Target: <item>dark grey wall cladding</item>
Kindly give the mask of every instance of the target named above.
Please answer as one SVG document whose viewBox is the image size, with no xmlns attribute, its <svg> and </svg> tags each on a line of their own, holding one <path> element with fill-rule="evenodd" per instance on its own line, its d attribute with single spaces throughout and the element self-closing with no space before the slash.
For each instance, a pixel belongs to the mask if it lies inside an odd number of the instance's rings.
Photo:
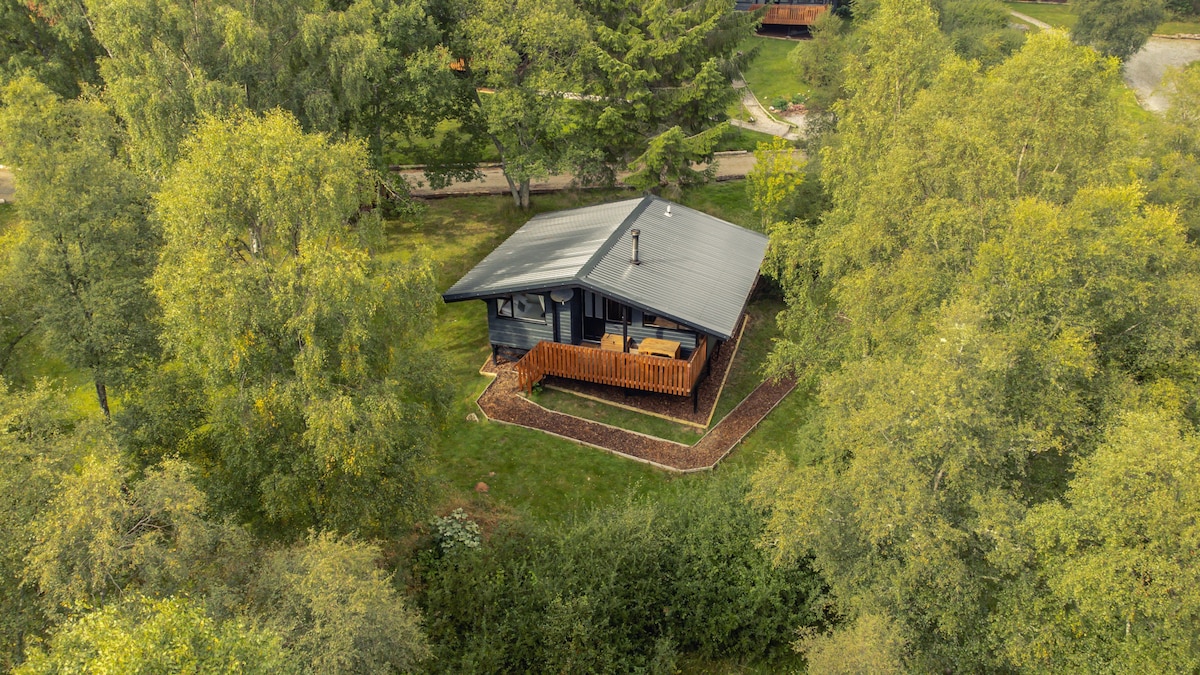
<svg viewBox="0 0 1200 675">
<path fill-rule="evenodd" d="M 576 322 L 571 322 L 571 306 L 575 304 L 570 301 L 566 301 L 566 303 L 554 303 L 554 301 L 547 297 L 546 300 L 546 317 L 549 321 L 554 322 L 554 311 L 551 305 L 558 306 L 558 341 L 570 346 L 571 342 L 572 331 L 571 324 Z M 553 334 L 554 324 L 551 323 L 550 327 Z"/>
<path fill-rule="evenodd" d="M 492 344 L 501 345 L 521 349 L 532 349 L 539 341 L 553 341 L 553 320 L 550 308 L 551 300 L 546 296 L 547 317 L 545 323 L 540 323 L 497 316 L 496 311 L 497 304 L 495 299 L 487 300 L 489 339 Z"/>
<path fill-rule="evenodd" d="M 682 350 L 689 352 L 697 346 L 698 335 L 690 331 L 680 331 L 643 325 L 643 311 L 632 307 L 631 312 L 631 322 L 628 328 L 628 336 L 638 341 L 650 337 L 676 341 L 680 342 Z M 618 322 L 606 322 L 606 332 L 618 335 L 622 334 L 622 325 Z"/>
</svg>

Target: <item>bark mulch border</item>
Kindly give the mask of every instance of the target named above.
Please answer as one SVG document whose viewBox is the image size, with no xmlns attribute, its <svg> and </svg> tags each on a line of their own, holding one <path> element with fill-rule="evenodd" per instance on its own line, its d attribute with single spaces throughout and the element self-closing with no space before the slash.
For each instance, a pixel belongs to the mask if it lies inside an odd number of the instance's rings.
<svg viewBox="0 0 1200 675">
<path fill-rule="evenodd" d="M 518 379 L 513 363 L 497 367 L 490 357 L 480 370 L 481 374 L 495 378 L 476 399 L 476 404 L 488 420 L 536 430 L 675 473 L 690 473 L 714 469 L 796 386 L 796 381 L 790 378 L 774 382 L 768 381 L 761 384 L 693 446 L 689 446 L 648 435 L 546 409 L 518 393 Z"/>
<path fill-rule="evenodd" d="M 699 401 L 698 412 L 693 412 L 691 396 L 678 397 L 665 394 L 631 391 L 617 387 L 550 376 L 543 379 L 543 387 L 608 405 L 700 429 L 708 429 L 711 423 L 742 341 L 751 320 L 750 315 L 743 315 L 734 338 L 723 344 L 710 365 L 710 371 L 699 384 Z"/>
</svg>

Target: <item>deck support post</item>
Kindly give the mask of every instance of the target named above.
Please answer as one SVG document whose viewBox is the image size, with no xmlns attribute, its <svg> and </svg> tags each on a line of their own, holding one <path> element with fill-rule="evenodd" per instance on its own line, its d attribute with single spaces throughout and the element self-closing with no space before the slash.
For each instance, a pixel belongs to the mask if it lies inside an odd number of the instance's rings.
<svg viewBox="0 0 1200 675">
<path fill-rule="evenodd" d="M 628 335 L 628 327 L 629 323 L 628 318 L 628 307 L 622 304 L 622 347 L 624 353 L 628 353 L 629 349 L 628 344 L 629 340 Z"/>
</svg>

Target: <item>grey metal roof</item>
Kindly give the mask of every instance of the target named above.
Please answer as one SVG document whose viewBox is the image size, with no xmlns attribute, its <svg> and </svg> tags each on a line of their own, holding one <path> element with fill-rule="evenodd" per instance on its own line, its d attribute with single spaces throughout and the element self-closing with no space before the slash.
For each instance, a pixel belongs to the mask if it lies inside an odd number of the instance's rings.
<svg viewBox="0 0 1200 675">
<path fill-rule="evenodd" d="M 447 302 L 500 295 L 513 291 L 575 286 L 586 288 L 723 338 L 731 338 L 756 278 L 767 246 L 767 237 L 701 212 L 652 196 L 608 204 L 540 215 L 532 219 L 442 295 Z M 639 266 L 630 262 L 631 240 L 628 230 L 639 228 Z"/>
</svg>

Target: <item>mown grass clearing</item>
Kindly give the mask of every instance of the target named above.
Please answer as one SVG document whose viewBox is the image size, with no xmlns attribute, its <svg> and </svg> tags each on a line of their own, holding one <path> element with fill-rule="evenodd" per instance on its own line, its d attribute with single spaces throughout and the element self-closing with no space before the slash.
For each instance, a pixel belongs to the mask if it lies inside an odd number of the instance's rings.
<svg viewBox="0 0 1200 675">
<path fill-rule="evenodd" d="M 744 80 L 764 107 L 771 105 L 778 99 L 790 99 L 798 94 L 806 96 L 811 92 L 811 87 L 799 79 L 795 69 L 788 60 L 788 55 L 800 42 L 755 36 L 743 44 L 742 51 L 757 49 L 757 54 L 746 67 L 743 72 Z"/>
<path fill-rule="evenodd" d="M 1059 28 L 1070 28 L 1077 22 L 1077 16 L 1070 4 L 1054 4 L 1023 2 L 1009 2 L 1003 3 L 1007 8 Z"/>
<path fill-rule="evenodd" d="M 489 355 L 486 319 L 480 302 L 464 302 L 441 306 L 428 340 L 446 355 L 446 372 L 454 397 L 448 425 L 438 437 L 432 475 L 444 490 L 446 504 L 470 496 L 478 482 L 488 483 L 488 498 L 538 519 L 557 520 L 567 513 L 612 502 L 632 494 L 652 494 L 677 481 L 697 478 L 676 476 L 538 432 L 483 420 L 474 401 L 491 380 L 477 372 Z M 388 256 L 424 255 L 435 267 L 439 288 L 445 289 L 534 214 L 637 196 L 634 191 L 584 191 L 535 196 L 531 212 L 517 210 L 508 196 L 453 198 L 427 201 L 423 214 L 387 222 Z M 749 205 L 743 180 L 686 189 L 679 202 L 751 228 L 759 223 Z M 748 393 L 760 378 L 755 365 L 769 348 L 770 336 L 743 341 L 745 365 L 731 391 Z M 762 303 L 760 327 L 773 327 L 778 303 Z M 692 443 L 700 437 L 688 428 Z M 785 404 L 803 399 L 793 394 Z M 481 421 L 466 420 L 474 413 Z"/>
</svg>

